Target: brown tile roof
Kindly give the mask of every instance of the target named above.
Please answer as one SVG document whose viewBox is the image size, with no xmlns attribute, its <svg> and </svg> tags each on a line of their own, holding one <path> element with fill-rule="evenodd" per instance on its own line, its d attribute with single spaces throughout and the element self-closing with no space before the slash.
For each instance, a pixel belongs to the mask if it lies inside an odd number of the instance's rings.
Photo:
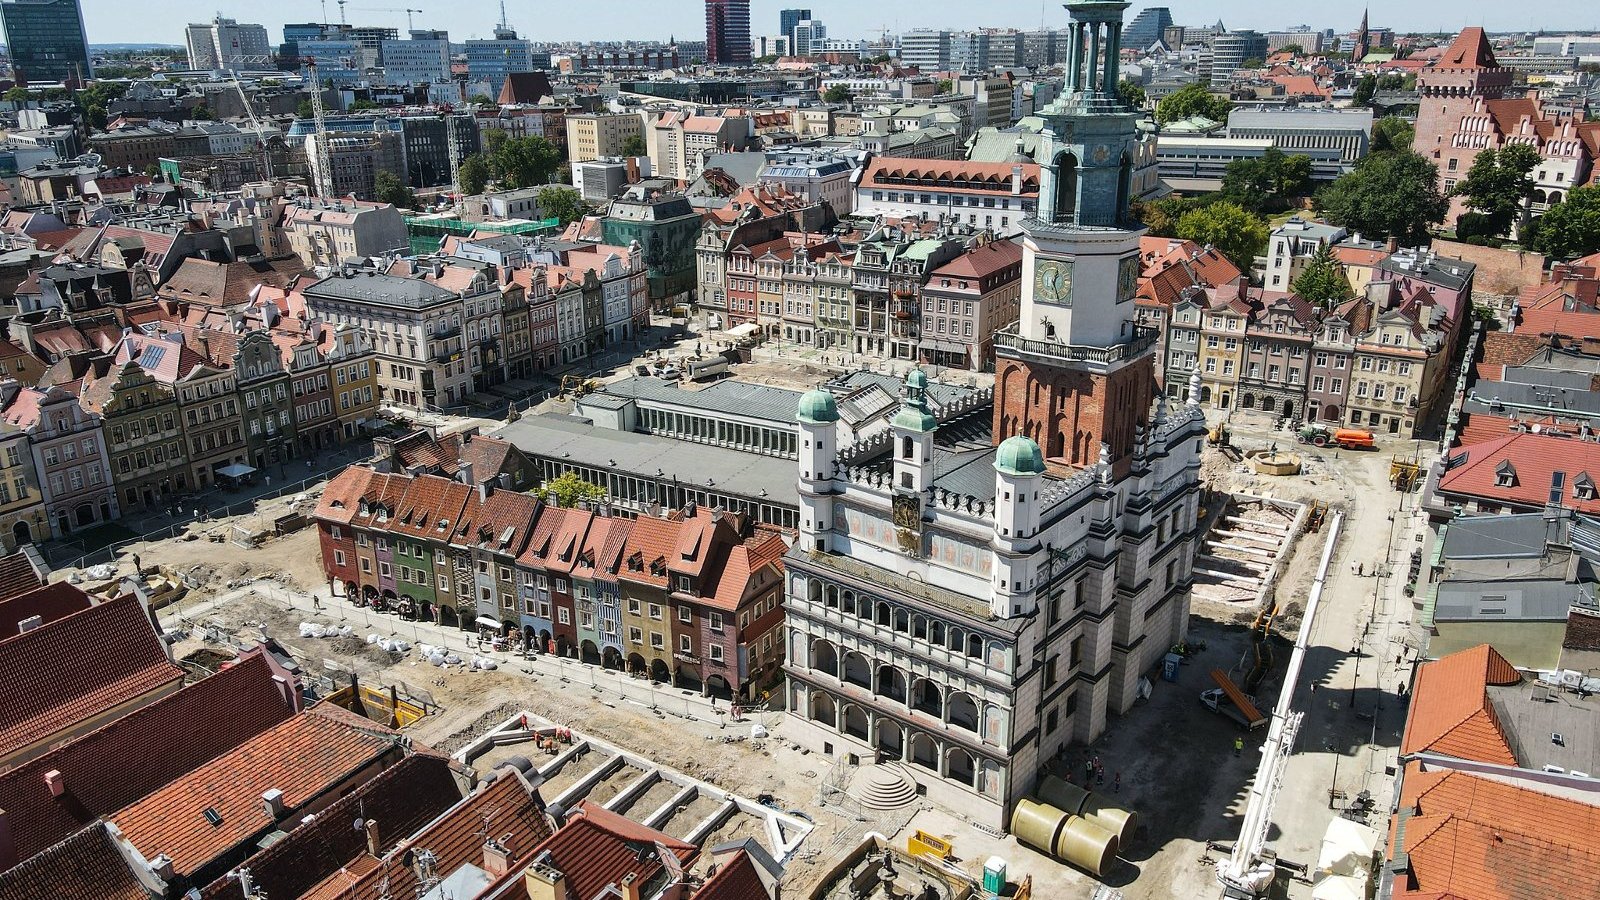
<svg viewBox="0 0 1600 900">
<path fill-rule="evenodd" d="M 376 823 L 380 854 L 385 853 L 461 801 L 463 793 L 449 759 L 431 754 L 419 754 L 407 757 L 318 814 L 311 822 L 297 826 L 284 838 L 239 864 L 239 868 L 249 868 L 257 888 L 268 898 L 299 898 L 314 893 L 318 886 L 339 887 L 339 871 L 347 869 L 349 881 L 377 867 L 378 859 L 368 854 L 367 834 L 351 827 L 356 818 Z M 204 900 L 246 900 L 236 879 L 224 876 L 211 883 L 203 892 Z"/>
<path fill-rule="evenodd" d="M 752 582 L 762 570 L 773 567 L 778 581 L 782 579 L 781 558 L 789 547 L 780 533 L 759 528 L 752 537 L 731 548 L 726 561 L 717 576 L 714 590 L 706 592 L 706 599 L 713 605 L 729 611 L 736 611 L 749 594 Z"/>
<path fill-rule="evenodd" d="M 571 811 L 565 824 L 536 850 L 539 855 L 549 853 L 549 864 L 564 874 L 569 897 L 599 897 L 608 886 L 617 884 L 629 873 L 637 874 L 639 884 L 646 885 L 664 870 L 661 862 L 652 851 L 646 857 L 640 848 L 659 844 L 677 857 L 681 865 L 688 866 L 699 853 L 695 847 L 584 800 Z"/>
<path fill-rule="evenodd" d="M 481 545 L 497 553 L 518 556 L 526 546 L 540 511 L 540 502 L 533 495 L 507 490 L 495 490 L 486 501 L 480 500 L 478 490 L 469 490 L 468 500 L 452 539 L 453 543 Z"/>
<path fill-rule="evenodd" d="M 1461 771 L 1422 772 L 1417 762 L 1407 766 L 1400 805 L 1403 822 L 1403 850 L 1409 871 L 1396 876 L 1395 900 L 1451 895 L 1478 900 L 1533 900 L 1600 896 L 1600 850 L 1593 845 L 1592 836 L 1600 830 L 1600 807 Z"/>
<path fill-rule="evenodd" d="M 103 824 L 94 824 L 18 866 L 0 874 L 0 900 L 150 900 L 149 895 L 136 879 Z"/>
<path fill-rule="evenodd" d="M 1401 747 L 1401 754 L 1428 752 L 1482 762 L 1516 766 L 1517 761 L 1487 693 L 1488 685 L 1510 685 L 1521 681 L 1521 674 L 1487 643 L 1423 664 L 1418 673 Z"/>
<path fill-rule="evenodd" d="M 11 753 L 152 692 L 179 685 L 184 671 L 170 660 L 145 607 L 131 594 L 61 618 L 38 629 L 0 641 L 0 697 L 7 698 L 0 706 L 0 754 Z"/>
<path fill-rule="evenodd" d="M 376 474 L 370 467 L 353 465 L 347 467 L 326 484 L 313 516 L 318 519 L 339 524 L 349 524 L 359 507 L 359 501 L 370 485 Z"/>
<path fill-rule="evenodd" d="M 933 272 L 934 276 L 977 279 L 989 276 L 1021 263 L 1023 254 L 1021 244 L 1012 240 L 993 240 L 978 248 L 966 252 Z"/>
<path fill-rule="evenodd" d="M 22 593 L 32 590 L 45 584 L 45 573 L 39 569 L 35 562 L 35 555 L 31 555 L 25 550 L 20 549 L 12 553 L 0 558 L 0 599 L 7 599 Z"/>
<path fill-rule="evenodd" d="M 635 520 L 623 552 L 623 564 L 618 576 L 623 580 L 665 587 L 668 581 L 667 568 L 677 542 L 680 521 L 675 517 L 664 519 L 648 516 L 642 516 Z"/>
<path fill-rule="evenodd" d="M 395 534 L 444 540 L 453 532 L 460 519 L 463 506 L 471 489 L 457 481 L 430 475 L 407 477 L 407 487 L 388 523 L 388 530 Z M 439 529 L 440 523 L 446 523 L 443 529 Z"/>
<path fill-rule="evenodd" d="M 5 598 L 0 600 L 0 640 L 20 634 L 18 625 L 21 621 L 38 615 L 45 624 L 89 608 L 91 601 L 88 593 L 68 582 L 58 582 Z"/>
<path fill-rule="evenodd" d="M 26 859 L 103 815 L 109 815 L 292 716 L 294 711 L 281 694 L 263 650 L 254 652 L 223 670 L 0 775 L 0 809 L 4 809 L 16 859 Z M 60 797 L 53 796 L 44 775 L 52 770 L 61 773 L 65 789 Z M 0 839 L 0 865 L 8 856 Z M 133 758 L 141 759 L 138 765 L 127 764 Z"/>
<path fill-rule="evenodd" d="M 173 859 L 175 875 L 212 880 L 208 868 L 222 856 L 272 829 L 277 823 L 266 814 L 261 797 L 268 789 L 282 790 L 284 809 L 291 812 L 342 785 L 396 747 L 398 739 L 372 723 L 360 728 L 350 722 L 343 710 L 323 704 L 294 716 L 110 817 L 127 841 L 149 860 L 162 853 Z M 216 826 L 209 823 L 204 812 L 212 808 L 221 820 Z"/>
<path fill-rule="evenodd" d="M 540 797 L 515 770 L 502 770 L 499 777 L 388 854 L 389 865 L 371 871 L 336 895 L 341 900 L 378 900 L 382 897 L 411 897 L 418 882 L 413 868 L 400 862 L 413 849 L 429 849 L 436 857 L 435 869 L 443 878 L 468 863 L 484 867 L 483 833 L 505 838 L 513 861 L 507 874 L 475 896 L 489 895 L 499 886 L 520 878 L 536 848 L 551 836 L 551 828 Z M 452 900 L 474 900 L 464 896 Z"/>
<path fill-rule="evenodd" d="M 1571 438 L 1519 432 L 1455 449 L 1448 457 L 1448 466 L 1440 477 L 1437 489 L 1447 496 L 1462 496 L 1539 509 L 1548 503 L 1554 473 L 1561 471 L 1573 476 L 1582 471 L 1600 471 L 1600 445 Z M 1564 506 L 1586 513 L 1600 513 L 1600 499 L 1584 500 L 1569 494 L 1561 499 Z M 1500 471 L 1509 464 L 1513 476 L 1510 484 L 1501 484 Z"/>
<path fill-rule="evenodd" d="M 747 853 L 740 851 L 725 863 L 690 896 L 690 900 L 766 900 L 770 895 L 755 863 Z"/>
<path fill-rule="evenodd" d="M 1441 68 L 1494 68 L 1498 66 L 1489 41 L 1483 28 L 1474 26 L 1463 29 L 1451 45 L 1439 58 L 1435 65 Z"/>
</svg>

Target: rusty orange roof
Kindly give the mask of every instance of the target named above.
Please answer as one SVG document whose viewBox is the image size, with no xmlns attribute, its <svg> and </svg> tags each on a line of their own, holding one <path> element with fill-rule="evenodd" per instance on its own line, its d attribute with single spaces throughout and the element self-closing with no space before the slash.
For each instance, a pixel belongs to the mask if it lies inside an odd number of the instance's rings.
<svg viewBox="0 0 1600 900">
<path fill-rule="evenodd" d="M 1515 766 L 1517 761 L 1488 696 L 1487 689 L 1489 685 L 1509 685 L 1521 682 L 1521 674 L 1487 643 L 1424 664 L 1419 670 L 1401 748 L 1401 754 L 1428 752 L 1483 762 Z"/>
</svg>

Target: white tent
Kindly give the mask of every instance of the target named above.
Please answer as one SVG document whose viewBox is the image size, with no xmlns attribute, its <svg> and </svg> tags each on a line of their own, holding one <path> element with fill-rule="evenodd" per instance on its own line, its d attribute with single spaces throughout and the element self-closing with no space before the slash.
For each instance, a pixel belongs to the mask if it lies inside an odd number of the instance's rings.
<svg viewBox="0 0 1600 900">
<path fill-rule="evenodd" d="M 1376 829 L 1342 818 L 1335 818 L 1330 823 L 1324 837 L 1317 867 L 1318 872 L 1336 875 L 1359 875 L 1364 880 L 1373 867 L 1381 836 Z"/>
<path fill-rule="evenodd" d="M 1344 875 L 1332 875 L 1323 879 L 1315 885 L 1311 894 L 1312 900 L 1367 900 L 1367 880 L 1363 877 Z"/>
</svg>

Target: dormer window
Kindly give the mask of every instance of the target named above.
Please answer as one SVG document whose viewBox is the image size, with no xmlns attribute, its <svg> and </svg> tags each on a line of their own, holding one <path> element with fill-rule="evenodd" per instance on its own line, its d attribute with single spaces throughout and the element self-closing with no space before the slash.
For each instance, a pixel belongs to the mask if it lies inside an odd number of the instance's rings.
<svg viewBox="0 0 1600 900">
<path fill-rule="evenodd" d="M 1593 480 L 1585 471 L 1578 475 L 1573 484 L 1573 494 L 1576 500 L 1589 501 L 1596 499 L 1596 489 Z"/>
<path fill-rule="evenodd" d="M 1517 486 L 1517 475 L 1514 467 L 1508 459 L 1500 463 L 1495 470 L 1496 482 L 1496 487 L 1513 487 Z"/>
</svg>

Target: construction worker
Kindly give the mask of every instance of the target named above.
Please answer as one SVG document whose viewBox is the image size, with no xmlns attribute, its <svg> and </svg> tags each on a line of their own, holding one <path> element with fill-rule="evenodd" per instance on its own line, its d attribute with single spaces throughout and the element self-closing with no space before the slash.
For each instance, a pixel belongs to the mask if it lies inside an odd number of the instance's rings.
<svg viewBox="0 0 1600 900">
<path fill-rule="evenodd" d="M 1236 758 L 1242 756 L 1242 751 L 1244 744 L 1242 737 L 1236 737 L 1234 741 L 1234 754 Z"/>
</svg>

